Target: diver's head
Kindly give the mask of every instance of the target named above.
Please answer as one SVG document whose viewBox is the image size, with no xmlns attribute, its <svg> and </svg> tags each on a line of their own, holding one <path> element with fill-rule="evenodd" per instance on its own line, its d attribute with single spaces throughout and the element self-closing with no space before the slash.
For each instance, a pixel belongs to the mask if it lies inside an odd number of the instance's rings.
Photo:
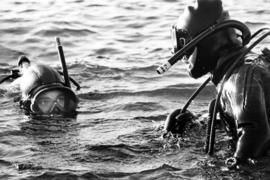
<svg viewBox="0 0 270 180">
<path fill-rule="evenodd" d="M 195 6 L 188 6 L 180 17 L 177 23 L 173 28 L 173 32 L 178 35 L 176 35 L 176 39 L 177 43 L 174 43 L 174 51 L 178 51 L 180 49 L 193 39 L 204 30 L 217 23 L 225 20 L 229 18 L 228 12 L 223 10 L 222 4 L 221 0 L 197 0 Z M 237 37 L 235 30 L 231 28 L 229 28 L 219 31 L 213 34 L 199 42 L 196 47 L 188 51 L 186 55 L 186 59 L 188 59 L 189 66 L 188 68 L 190 75 L 194 78 L 198 78 L 204 75 L 209 72 L 213 71 L 217 63 L 217 60 L 229 49 L 237 47 L 241 45 L 241 41 Z"/>
</svg>

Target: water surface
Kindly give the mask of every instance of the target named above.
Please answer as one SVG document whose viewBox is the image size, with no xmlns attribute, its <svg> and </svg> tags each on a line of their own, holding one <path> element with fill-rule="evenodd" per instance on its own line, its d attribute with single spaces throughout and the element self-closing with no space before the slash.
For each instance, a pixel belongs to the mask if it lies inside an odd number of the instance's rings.
<svg viewBox="0 0 270 180">
<path fill-rule="evenodd" d="M 26 116 L 13 99 L 20 94 L 8 90 L 8 82 L 0 85 L 0 179 L 51 179 L 55 178 L 102 179 L 206 179 L 212 178 L 221 179 L 230 179 L 234 178 L 243 179 L 252 178 L 256 179 L 267 177 L 269 171 L 268 157 L 261 161 L 259 166 L 243 171 L 228 171 L 224 165 L 224 161 L 231 153 L 227 147 L 227 138 L 223 131 L 218 132 L 217 154 L 213 157 L 206 156 L 203 151 L 205 133 L 203 127 L 194 130 L 179 143 L 168 142 L 161 137 L 162 132 L 160 127 L 166 117 L 173 109 L 182 107 L 188 98 L 204 78 L 197 80 L 190 79 L 182 62 L 177 63 L 169 72 L 162 76 L 156 74 L 155 68 L 171 56 L 170 49 L 170 28 L 189 1 L 161 0 L 112 0 L 96 0 L 92 1 L 76 0 L 48 0 L 44 1 L 30 0 L 2 0 L 0 8 L 0 77 L 7 75 L 10 69 L 16 66 L 18 56 L 24 54 L 30 57 L 32 61 L 46 63 L 60 70 L 60 62 L 57 55 L 55 37 L 59 36 L 62 40 L 70 75 L 81 84 L 81 90 L 77 92 L 80 99 L 77 117 L 72 119 L 37 119 Z M 229 10 L 232 18 L 246 22 L 253 32 L 259 28 L 269 26 L 270 0 L 245 1 L 235 0 L 227 0 L 224 3 L 225 9 Z M 190 110 L 196 114 L 201 121 L 205 118 L 209 101 L 215 96 L 215 89 L 210 85 L 191 105 Z M 257 51 L 269 43 L 269 38 L 257 47 Z"/>
</svg>

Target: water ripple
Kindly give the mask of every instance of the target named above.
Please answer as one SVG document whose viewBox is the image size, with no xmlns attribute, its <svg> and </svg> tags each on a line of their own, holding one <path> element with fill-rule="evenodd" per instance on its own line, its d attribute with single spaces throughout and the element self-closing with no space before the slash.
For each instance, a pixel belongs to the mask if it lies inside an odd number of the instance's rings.
<svg viewBox="0 0 270 180">
<path fill-rule="evenodd" d="M 161 138 L 163 121 L 171 110 L 182 106 L 203 80 L 192 80 L 181 62 L 177 63 L 165 74 L 161 76 L 156 73 L 156 67 L 171 57 L 170 48 L 170 28 L 177 20 L 178 16 L 190 0 L 177 1 L 173 0 L 151 0 L 147 1 L 139 0 L 126 1 L 122 0 L 112 1 L 108 0 L 96 1 L 75 0 L 57 1 L 52 0 L 42 1 L 33 0 L 29 1 L 23 0 L 18 1 L 2 0 L 0 11 L 1 32 L 0 47 L 0 73 L 1 77 L 8 75 L 11 69 L 17 67 L 17 57 L 23 54 L 29 56 L 33 62 L 39 61 L 61 70 L 61 66 L 55 46 L 55 36 L 60 36 L 64 49 L 69 73 L 82 87 L 80 91 L 76 91 L 80 100 L 78 111 L 78 116 L 72 119 L 35 118 L 26 116 L 13 97 L 19 96 L 19 92 L 10 92 L 7 86 L 10 82 L 2 83 L 0 89 L 1 104 L 0 127 L 0 167 L 1 174 L 0 179 L 128 179 L 209 179 L 213 177 L 217 179 L 258 179 L 264 175 L 269 176 L 269 156 L 262 163 L 262 168 L 255 171 L 249 171 L 244 175 L 237 172 L 223 171 L 225 158 L 230 152 L 227 148 L 226 136 L 221 132 L 217 138 L 216 157 L 205 157 L 202 149 L 205 134 L 204 127 L 198 128 L 188 134 L 182 139 L 167 141 Z M 223 1 L 230 13 L 233 19 L 239 19 L 247 24 L 253 30 L 269 25 L 269 0 L 247 1 L 234 0 L 236 1 Z M 215 97 L 215 88 L 209 84 L 193 102 L 190 110 L 195 113 L 200 121 L 204 121 L 204 114 L 207 114 L 209 100 Z M 257 47 L 267 45 L 267 41 Z"/>
</svg>

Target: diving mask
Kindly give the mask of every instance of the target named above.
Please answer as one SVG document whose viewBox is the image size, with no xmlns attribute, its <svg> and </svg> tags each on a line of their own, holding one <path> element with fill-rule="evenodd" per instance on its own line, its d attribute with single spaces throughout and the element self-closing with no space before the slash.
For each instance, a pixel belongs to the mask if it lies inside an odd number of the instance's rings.
<svg viewBox="0 0 270 180">
<path fill-rule="evenodd" d="M 30 108 L 32 112 L 36 114 L 47 115 L 52 115 L 58 114 L 62 115 L 71 114 L 75 113 L 78 102 L 78 100 L 76 96 L 73 91 L 68 88 L 64 86 L 48 86 L 37 91 L 31 100 L 31 103 Z"/>
<path fill-rule="evenodd" d="M 172 49 L 172 53 L 175 53 L 181 49 L 186 45 L 192 40 L 192 37 L 191 37 L 189 32 L 185 29 L 179 29 L 175 26 L 177 25 L 173 25 L 171 29 L 171 35 Z M 195 48 L 192 48 L 186 52 L 187 59 L 193 52 Z"/>
<path fill-rule="evenodd" d="M 189 32 L 185 29 L 176 29 L 178 28 L 174 25 L 171 30 L 171 36 L 172 46 L 173 44 L 172 52 L 175 53 L 181 49 L 191 41 L 192 41 L 192 39 Z M 194 65 L 195 61 L 197 57 L 197 49 L 198 48 L 194 47 L 188 50 L 182 58 L 182 61 L 186 63 L 188 65 L 188 69 L 192 69 L 192 68 Z"/>
</svg>

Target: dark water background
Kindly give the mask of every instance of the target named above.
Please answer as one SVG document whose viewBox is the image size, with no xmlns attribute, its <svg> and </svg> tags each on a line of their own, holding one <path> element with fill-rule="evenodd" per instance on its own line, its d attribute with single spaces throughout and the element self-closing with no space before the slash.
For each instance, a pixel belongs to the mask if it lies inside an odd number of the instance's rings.
<svg viewBox="0 0 270 180">
<path fill-rule="evenodd" d="M 26 116 L 12 100 L 19 94 L 8 90 L 8 82 L 0 85 L 0 179 L 184 179 L 266 179 L 270 177 L 270 170 L 269 157 L 263 158 L 258 166 L 241 171 L 228 171 L 224 165 L 224 161 L 230 154 L 227 147 L 227 139 L 223 131 L 218 132 L 217 149 L 215 157 L 208 157 L 203 151 L 205 131 L 203 127 L 197 127 L 179 143 L 169 142 L 161 138 L 161 127 L 166 116 L 172 110 L 183 106 L 186 101 L 202 80 L 194 80 L 189 78 L 183 64 L 179 63 L 163 76 L 157 75 L 155 71 L 156 67 L 170 57 L 170 28 L 175 22 L 189 0 L 178 1 L 174 0 L 95 0 L 91 1 L 81 0 L 48 0 L 44 1 L 32 0 L 2 0 L 0 7 L 0 73 L 1 77 L 8 74 L 10 69 L 15 67 L 18 55 L 25 54 L 35 61 L 44 63 L 60 69 L 54 37 L 59 36 L 62 40 L 70 75 L 81 84 L 82 88 L 77 93 L 80 99 L 77 118 L 71 119 L 51 119 L 39 120 Z M 270 0 L 225 0 L 224 7 L 229 10 L 232 18 L 243 21 L 251 28 L 252 32 L 261 27 L 270 26 Z M 195 100 L 190 108 L 202 121 L 207 114 L 207 107 L 210 100 L 215 94 L 214 88 L 210 86 Z M 269 39 L 258 46 L 257 50 L 268 44 Z"/>
</svg>

